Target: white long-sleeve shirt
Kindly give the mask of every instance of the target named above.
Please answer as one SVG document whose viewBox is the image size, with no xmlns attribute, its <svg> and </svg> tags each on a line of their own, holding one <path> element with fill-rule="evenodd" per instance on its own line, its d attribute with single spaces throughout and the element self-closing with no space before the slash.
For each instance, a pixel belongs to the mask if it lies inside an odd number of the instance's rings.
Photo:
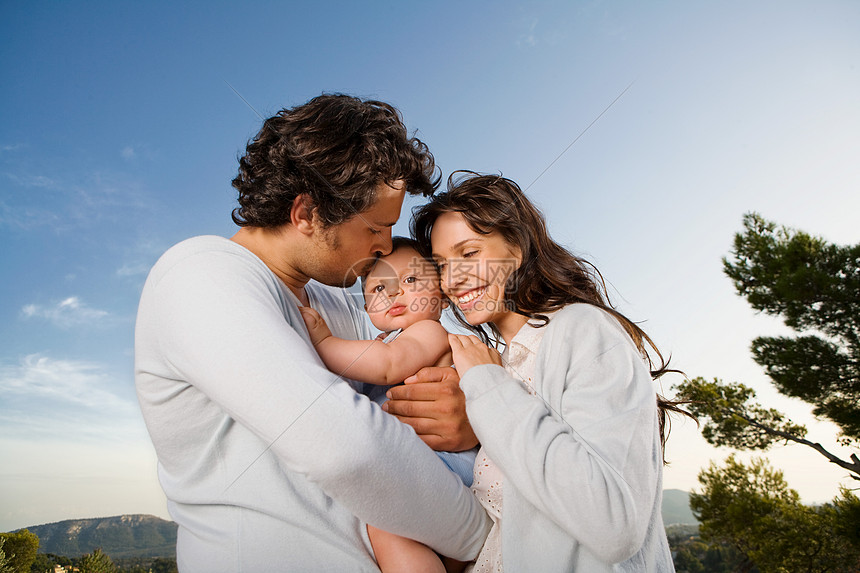
<svg viewBox="0 0 860 573">
<path fill-rule="evenodd" d="M 613 316 L 588 304 L 572 304 L 553 314 L 548 325 L 538 330 L 526 324 L 513 339 L 511 353 L 536 352 L 533 376 L 513 377 L 500 366 L 487 365 L 470 368 L 459 382 L 466 396 L 468 417 L 486 453 L 503 474 L 500 528 L 502 564 L 506 572 L 674 572 L 661 514 L 662 482 L 662 451 L 659 437 L 656 398 L 650 373 L 629 336 Z"/>
<path fill-rule="evenodd" d="M 311 345 L 294 295 L 254 254 L 230 240 L 211 236 L 189 239 L 170 249 L 152 269 L 141 295 L 135 338 L 135 381 L 144 418 L 157 453 L 159 478 L 167 497 L 170 514 L 179 526 L 176 558 L 181 572 L 336 571 L 378 571 L 367 536 L 365 523 L 421 541 L 443 554 L 460 559 L 475 557 L 489 527 L 488 519 L 471 494 L 415 433 L 326 369 Z M 342 290 L 310 284 L 306 287 L 312 303 L 337 335 L 346 338 L 368 338 L 365 323 Z"/>
</svg>

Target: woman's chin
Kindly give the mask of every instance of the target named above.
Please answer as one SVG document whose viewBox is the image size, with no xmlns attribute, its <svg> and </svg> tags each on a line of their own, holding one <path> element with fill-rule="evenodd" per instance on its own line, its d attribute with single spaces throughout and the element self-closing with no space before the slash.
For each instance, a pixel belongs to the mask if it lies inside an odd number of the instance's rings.
<svg viewBox="0 0 860 573">
<path fill-rule="evenodd" d="M 462 311 L 461 311 L 466 322 L 473 326 L 478 326 L 484 324 L 488 321 L 488 318 L 482 313 L 474 311 Z"/>
</svg>

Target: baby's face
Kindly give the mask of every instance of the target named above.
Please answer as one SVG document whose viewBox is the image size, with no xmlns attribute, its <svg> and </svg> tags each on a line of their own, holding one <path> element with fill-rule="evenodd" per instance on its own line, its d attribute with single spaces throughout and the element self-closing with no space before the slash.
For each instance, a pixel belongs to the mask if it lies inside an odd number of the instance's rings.
<svg viewBox="0 0 860 573">
<path fill-rule="evenodd" d="M 421 320 L 439 320 L 443 306 L 443 300 L 437 272 L 433 264 L 422 257 L 413 249 L 404 247 L 380 259 L 366 277 L 364 285 L 365 309 L 375 327 L 386 332 L 407 327 Z"/>
</svg>

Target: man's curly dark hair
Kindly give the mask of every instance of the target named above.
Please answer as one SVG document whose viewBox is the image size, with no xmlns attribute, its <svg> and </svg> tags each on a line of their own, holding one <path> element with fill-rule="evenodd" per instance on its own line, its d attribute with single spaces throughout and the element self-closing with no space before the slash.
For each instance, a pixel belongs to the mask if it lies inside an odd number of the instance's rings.
<svg viewBox="0 0 860 573">
<path fill-rule="evenodd" d="M 238 192 L 239 207 L 232 212 L 233 221 L 239 226 L 276 227 L 288 223 L 293 200 L 301 193 L 308 194 L 324 227 L 338 224 L 371 207 L 376 199 L 376 188 L 381 183 L 391 184 L 402 179 L 409 194 L 432 195 L 441 180 L 432 155 L 425 144 L 408 134 L 398 110 L 386 103 L 339 94 L 323 94 L 300 106 L 282 110 L 265 121 L 259 133 L 248 143 L 245 155 L 239 158 L 239 173 L 231 182 Z"/>
</svg>

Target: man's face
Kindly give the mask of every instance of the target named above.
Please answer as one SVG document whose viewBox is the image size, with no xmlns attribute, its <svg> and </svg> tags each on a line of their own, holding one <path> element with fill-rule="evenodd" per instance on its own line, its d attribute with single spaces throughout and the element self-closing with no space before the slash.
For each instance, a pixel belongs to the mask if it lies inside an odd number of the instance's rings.
<svg viewBox="0 0 860 573">
<path fill-rule="evenodd" d="M 377 199 L 369 209 L 357 214 L 344 222 L 319 231 L 319 238 L 315 243 L 308 262 L 314 268 L 307 274 L 318 281 L 328 285 L 346 287 L 352 286 L 360 275 L 365 274 L 372 266 L 378 254 L 388 254 L 392 247 L 391 236 L 392 228 L 399 218 L 405 194 L 405 183 L 399 179 L 391 186 L 381 182 L 377 188 Z"/>
</svg>

